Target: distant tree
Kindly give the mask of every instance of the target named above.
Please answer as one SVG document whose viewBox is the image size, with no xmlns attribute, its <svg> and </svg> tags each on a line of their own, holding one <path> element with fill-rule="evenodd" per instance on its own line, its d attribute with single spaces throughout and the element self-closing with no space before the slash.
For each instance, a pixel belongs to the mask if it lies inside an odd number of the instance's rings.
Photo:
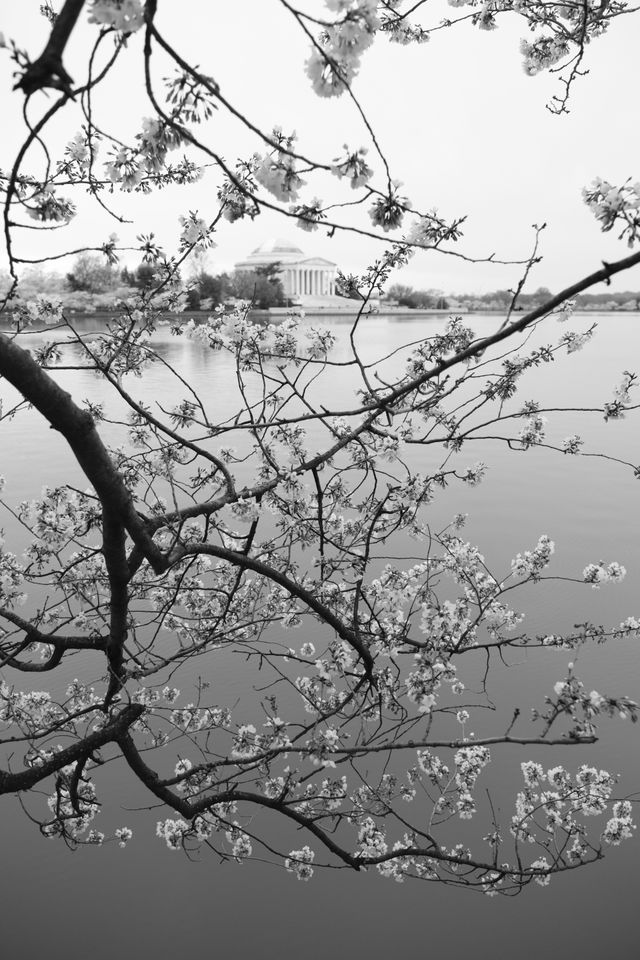
<svg viewBox="0 0 640 960">
<path fill-rule="evenodd" d="M 59 295 L 65 289 L 65 277 L 53 270 L 47 270 L 41 265 L 27 267 L 21 274 L 19 293 L 21 299 L 27 300 L 40 295 L 51 297 Z"/>
<path fill-rule="evenodd" d="M 134 272 L 130 271 L 126 266 L 121 270 L 120 277 L 122 284 L 128 286 L 133 287 L 137 287 L 137 278 Z"/>
<path fill-rule="evenodd" d="M 411 286 L 396 283 L 390 286 L 386 292 L 389 298 L 397 300 L 400 306 L 413 306 L 414 302 L 413 297 L 415 292 Z"/>
<path fill-rule="evenodd" d="M 249 271 L 235 271 L 232 278 L 232 290 L 235 297 L 248 301 L 258 308 L 265 309 L 283 305 L 285 301 L 284 292 L 281 281 L 270 267 Z"/>
<path fill-rule="evenodd" d="M 135 271 L 135 285 L 141 290 L 148 290 L 152 289 L 158 279 L 160 271 L 157 266 L 152 264 L 143 262 L 139 264 Z"/>
<path fill-rule="evenodd" d="M 141 290 L 148 290 L 152 288 L 155 280 L 157 280 L 160 274 L 160 269 L 159 265 L 143 261 L 132 270 L 125 266 L 120 272 L 120 280 L 122 284 Z"/>
<path fill-rule="evenodd" d="M 79 291 L 93 293 L 101 293 L 114 288 L 118 285 L 120 279 L 118 271 L 102 257 L 88 253 L 82 253 L 76 259 L 72 269 L 66 276 L 68 286 L 71 291 Z"/>
<path fill-rule="evenodd" d="M 224 302 L 228 297 L 233 296 L 233 283 L 231 278 L 225 273 L 218 275 L 213 275 L 205 272 L 198 275 L 198 288 L 201 299 L 210 301 L 212 306 L 218 305 Z"/>
<path fill-rule="evenodd" d="M 190 287 L 186 293 L 186 308 L 189 310 L 199 310 L 201 305 L 201 298 L 200 293 L 197 287 Z"/>
<path fill-rule="evenodd" d="M 530 296 L 531 301 L 541 304 L 548 302 L 553 296 L 552 292 L 546 287 L 538 287 Z"/>
<path fill-rule="evenodd" d="M 483 301 L 496 303 L 503 307 L 507 307 L 513 299 L 513 291 L 507 290 L 498 290 L 483 295 L 480 297 Z"/>
<path fill-rule="evenodd" d="M 281 271 L 282 267 L 281 262 L 278 261 L 256 267 L 255 272 L 258 276 L 263 277 L 270 282 L 274 284 L 277 284 L 281 282 Z"/>
<path fill-rule="evenodd" d="M 395 284 L 390 287 L 388 291 L 389 296 L 397 300 L 399 305 L 413 309 L 428 309 L 432 308 L 447 309 L 446 300 L 443 295 L 442 291 L 430 290 L 425 291 L 412 289 L 412 287 L 400 284 Z"/>
<path fill-rule="evenodd" d="M 439 310 L 448 310 L 448 301 L 441 291 L 437 293 L 432 293 L 428 294 L 431 298 L 433 302 L 434 307 Z"/>
</svg>

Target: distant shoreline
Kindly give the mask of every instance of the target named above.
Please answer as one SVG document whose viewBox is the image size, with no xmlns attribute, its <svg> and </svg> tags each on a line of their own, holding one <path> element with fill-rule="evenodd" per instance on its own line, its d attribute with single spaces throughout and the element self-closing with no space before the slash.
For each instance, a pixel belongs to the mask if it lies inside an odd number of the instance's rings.
<svg viewBox="0 0 640 960">
<path fill-rule="evenodd" d="M 439 316 L 504 317 L 507 312 L 495 309 L 485 310 L 468 310 L 433 308 L 417 309 L 403 308 L 377 309 L 368 313 L 363 313 L 363 317 L 384 317 L 391 320 L 426 319 Z M 110 310 L 97 310 L 92 312 L 68 311 L 68 319 L 77 321 L 103 323 L 117 316 L 122 315 L 122 311 Z M 211 311 L 186 311 L 179 313 L 164 312 L 156 323 L 162 326 L 167 326 L 176 321 L 204 320 L 213 315 Z M 359 304 L 353 301 L 356 306 L 352 311 L 314 310 L 302 310 L 305 319 L 349 320 L 355 318 Z M 250 319 L 260 321 L 281 321 L 292 314 L 292 308 L 273 308 L 269 310 L 250 310 Z M 575 316 L 586 317 L 606 314 L 609 317 L 640 316 L 640 310 L 575 310 Z M 8 314 L 0 317 L 0 330 L 11 330 L 12 325 Z M 30 332 L 42 332 L 55 328 L 46 326 L 28 328 Z M 525 315 L 525 311 L 519 311 L 515 316 Z"/>
</svg>

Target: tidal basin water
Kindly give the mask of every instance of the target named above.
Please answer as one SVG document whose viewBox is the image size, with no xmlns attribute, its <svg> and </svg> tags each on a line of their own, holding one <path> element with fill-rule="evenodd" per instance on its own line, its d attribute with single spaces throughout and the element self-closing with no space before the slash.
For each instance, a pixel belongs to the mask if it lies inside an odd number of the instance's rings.
<svg viewBox="0 0 640 960">
<path fill-rule="evenodd" d="M 55 960 L 210 957 L 363 957 L 380 960 L 390 955 L 457 958 L 594 958 L 638 948 L 637 899 L 640 837 L 609 851 L 604 861 L 557 878 L 545 889 L 531 887 L 516 899 L 490 898 L 462 890 L 413 881 L 398 885 L 371 872 L 319 871 L 307 885 L 280 869 L 261 863 L 221 864 L 207 851 L 193 861 L 169 851 L 153 832 L 160 810 L 148 809 L 149 798 L 132 784 L 125 768 L 113 766 L 111 803 L 126 809 L 107 814 L 115 825 L 130 824 L 136 833 L 129 847 L 84 848 L 72 853 L 56 841 L 45 840 L 23 814 L 16 798 L 0 797 L 2 817 L 2 957 L 20 960 L 46 955 Z M 640 482 L 629 468 L 600 457 L 577 458 L 543 450 L 513 452 L 488 429 L 464 451 L 463 463 L 483 460 L 489 468 L 485 481 L 476 488 L 446 490 L 432 507 L 442 521 L 461 511 L 470 514 L 464 536 L 477 544 L 492 568 L 506 572 L 511 558 L 547 533 L 555 540 L 554 572 L 578 577 L 587 562 L 617 560 L 628 569 L 625 582 L 597 591 L 559 584 L 536 587 L 521 602 L 530 632 L 556 632 L 587 620 L 615 625 L 629 615 L 640 615 Z M 624 370 L 640 372 L 640 318 L 634 314 L 580 315 L 570 328 L 580 330 L 597 320 L 596 338 L 580 351 L 524 375 L 519 392 L 520 400 L 537 399 L 544 406 L 594 407 L 610 400 Z M 490 689 L 496 702 L 524 708 L 540 703 L 573 658 L 588 689 L 640 699 L 640 647 L 629 640 L 579 652 L 553 651 L 510 657 L 514 667 L 498 669 Z M 8 480 L 5 495 L 10 503 L 40 495 L 43 486 L 81 480 L 76 465 L 60 439 L 34 412 L 0 425 L 0 472 Z M 154 338 L 159 352 L 208 400 L 211 415 L 223 419 L 237 406 L 229 359 L 160 328 Z M 640 465 L 640 431 L 635 417 L 605 424 L 602 415 L 571 412 L 549 416 L 548 435 L 551 442 L 579 432 L 586 453 L 605 453 Z M 563 752 L 564 763 L 576 766 L 587 760 L 621 776 L 621 793 L 640 792 L 640 729 L 624 721 L 609 721 L 598 745 Z M 362 343 L 366 358 L 391 352 L 398 345 L 439 331 L 447 318 L 368 317 Z M 183 393 L 168 385 L 161 364 L 126 384 L 137 400 L 170 408 Z M 76 399 L 107 400 L 108 389 L 89 373 L 69 371 L 56 376 Z M 494 748 L 491 775 L 506 783 L 525 756 L 518 747 Z M 347 356 L 347 321 L 313 319 L 313 324 L 330 326 L 339 339 L 333 356 Z M 495 330 L 500 318 L 468 315 L 465 320 L 479 336 Z M 347 378 L 331 379 L 331 402 L 347 400 L 352 389 Z M 552 322 L 535 334 L 535 343 L 554 343 L 563 329 Z M 18 533 L 4 515 L 1 520 L 9 547 Z M 434 465 L 433 454 L 421 451 L 423 471 Z M 242 677 L 224 675 L 225 684 L 242 686 Z M 73 663 L 61 678 L 64 684 L 78 673 Z M 513 807 L 505 804 L 500 813 L 505 828 Z M 532 750 L 525 757 L 547 763 L 548 757 Z M 0 395 L 9 403 L 12 392 L 0 382 Z M 50 335 L 25 338 L 31 347 Z"/>
</svg>

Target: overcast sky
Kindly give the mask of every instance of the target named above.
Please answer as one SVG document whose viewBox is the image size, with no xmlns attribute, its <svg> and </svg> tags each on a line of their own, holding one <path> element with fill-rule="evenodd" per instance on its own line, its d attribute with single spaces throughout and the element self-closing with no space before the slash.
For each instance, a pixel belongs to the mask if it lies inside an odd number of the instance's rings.
<svg viewBox="0 0 640 960">
<path fill-rule="evenodd" d="M 437 33 L 426 46 L 402 47 L 381 38 L 365 55 L 355 87 L 392 169 L 416 209 L 436 208 L 446 218 L 468 215 L 461 250 L 474 257 L 526 258 L 532 242 L 531 224 L 547 222 L 542 248 L 544 259 L 533 274 L 529 289 L 544 285 L 557 290 L 597 268 L 602 260 L 625 256 L 628 248 L 612 236 L 603 236 L 581 198 L 581 189 L 597 175 L 616 183 L 640 177 L 640 126 L 637 119 L 639 18 L 622 17 L 588 51 L 589 74 L 575 86 L 570 116 L 554 117 L 544 105 L 559 88 L 553 76 L 526 77 L 518 48 L 525 29 L 517 16 L 490 33 L 464 25 Z M 224 94 L 259 126 L 297 130 L 303 152 L 328 162 L 339 155 L 344 142 L 354 147 L 369 145 L 368 135 L 348 99 L 321 100 L 312 91 L 303 69 L 310 45 L 279 0 L 159 0 L 157 25 L 181 54 L 217 80 Z M 115 193 L 113 208 L 135 221 L 133 226 L 116 224 L 94 206 L 81 200 L 77 217 L 67 229 L 36 236 L 33 230 L 21 231 L 17 247 L 23 256 L 37 256 L 105 240 L 114 229 L 123 242 L 134 242 L 135 234 L 154 231 L 169 252 L 176 248 L 179 215 L 193 209 L 206 219 L 215 214 L 217 174 L 212 170 L 192 189 L 174 188 L 146 197 Z M 309 234 L 274 214 L 264 213 L 254 221 L 221 226 L 207 265 L 212 272 L 228 269 L 266 238 L 280 236 L 297 241 L 306 253 L 328 257 L 348 272 L 362 270 L 381 249 L 378 243 L 338 234 L 330 240 L 322 230 Z M 144 95 L 140 32 L 133 37 L 112 79 L 95 99 L 95 117 L 101 126 L 129 142 L 152 111 Z M 419 253 L 395 279 L 400 282 L 452 291 L 483 291 L 515 284 L 518 268 L 473 264 L 437 254 Z M 49 25 L 39 13 L 40 0 L 0 0 L 0 29 L 35 57 L 46 40 Z M 5 51 L 0 51 L 0 81 L 3 91 L 3 131 L 0 164 L 7 169 L 23 136 L 22 97 L 11 93 L 11 65 Z M 200 133 L 230 163 L 260 147 L 239 124 L 218 112 Z M 88 47 L 96 31 L 84 12 L 65 56 L 66 67 L 77 82 L 84 76 Z M 48 135 L 55 154 L 80 127 L 79 114 L 72 108 Z M 348 189 L 333 179 L 310 184 L 309 196 L 351 199 Z M 426 26 L 455 11 L 435 2 L 421 18 Z M 639 268 L 615 281 L 615 289 L 640 289 Z M 42 171 L 42 152 L 35 148 L 23 170 Z M 34 120 L 51 101 L 39 93 L 30 109 Z M 165 59 L 154 56 L 157 87 L 168 72 Z M 308 0 L 299 7 L 322 15 L 326 9 L 322 0 Z M 376 183 L 384 184 L 378 164 Z"/>
</svg>

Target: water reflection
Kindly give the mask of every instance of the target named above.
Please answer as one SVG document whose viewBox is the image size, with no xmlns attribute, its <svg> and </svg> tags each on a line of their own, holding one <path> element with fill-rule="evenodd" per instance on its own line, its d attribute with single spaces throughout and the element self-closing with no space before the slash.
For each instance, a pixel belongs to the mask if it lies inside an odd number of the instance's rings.
<svg viewBox="0 0 640 960">
<path fill-rule="evenodd" d="M 115 950 L 142 958 L 181 956 L 192 950 L 275 957 L 303 954 L 308 957 L 363 955 L 376 960 L 394 951 L 443 953 L 451 960 L 460 957 L 490 958 L 505 947 L 524 960 L 547 955 L 591 958 L 634 943 L 637 917 L 633 898 L 638 842 L 613 851 L 604 863 L 555 880 L 547 890 L 531 890 L 516 901 L 492 900 L 432 885 L 383 881 L 374 874 L 362 878 L 340 871 L 317 875 L 308 886 L 267 865 L 218 865 L 213 855 L 193 864 L 167 850 L 153 835 L 154 813 L 108 811 L 103 830 L 127 823 L 135 827 L 135 839 L 127 849 L 80 850 L 73 856 L 57 843 L 43 840 L 23 817 L 15 798 L 2 798 L 5 872 L 3 883 L 4 942 L 8 957 L 27 960 L 47 949 L 55 957 L 107 959 Z M 588 592 L 560 583 L 531 591 L 526 603 L 530 631 L 556 632 L 581 620 L 616 623 L 629 614 L 639 615 L 640 551 L 639 481 L 607 460 L 564 457 L 541 450 L 513 454 L 499 441 L 487 439 L 469 444 L 468 461 L 485 460 L 491 467 L 482 486 L 444 491 L 433 506 L 433 523 L 441 523 L 457 512 L 469 512 L 467 534 L 497 570 L 506 569 L 514 554 L 533 545 L 541 533 L 549 533 L 557 543 L 557 569 L 579 573 L 587 561 L 618 559 L 630 572 L 621 587 Z M 543 399 L 546 406 L 600 407 L 640 352 L 640 331 L 637 316 L 588 316 L 581 325 L 598 318 L 601 329 L 595 341 L 581 352 L 525 374 L 519 397 Z M 43 484 L 85 483 L 59 436 L 31 412 L 1 426 L 2 472 L 6 477 L 8 498 L 26 499 L 39 495 Z M 200 392 L 217 420 L 234 414 L 238 404 L 229 357 L 173 336 L 162 326 L 154 338 L 160 356 Z M 640 652 L 629 642 L 580 653 L 580 673 L 587 686 L 640 698 Z M 631 420 L 605 424 L 601 415 L 588 414 L 588 431 L 578 410 L 548 429 L 559 438 L 578 431 L 588 440 L 584 450 L 602 450 L 640 464 L 639 432 Z M 639 739 L 624 723 L 611 723 L 596 748 L 589 748 L 591 761 L 623 774 L 628 790 L 640 789 Z M 361 344 L 368 359 L 440 328 L 444 318 L 412 319 L 370 317 Z M 528 656 L 525 686 L 517 686 L 516 698 L 524 713 L 564 671 L 568 655 Z M 140 379 L 128 378 L 127 388 L 138 401 L 170 407 L 183 393 L 168 394 L 163 366 L 157 363 Z M 111 391 L 88 371 L 59 372 L 58 381 L 77 398 L 106 403 Z M 121 771 L 109 770 L 112 789 L 129 809 L 148 804 L 148 797 Z M 494 758 L 493 776 L 508 782 L 520 754 L 507 747 Z M 514 676 L 504 667 L 494 675 L 492 694 L 507 713 L 513 704 L 499 702 L 504 689 L 514 696 Z M 348 368 L 332 378 L 332 400 L 349 402 L 354 376 Z M 334 359 L 348 358 L 347 325 L 323 319 L 339 336 Z M 480 335 L 495 329 L 495 317 L 465 317 Z M 229 697 L 243 679 L 223 670 Z M 556 329 L 535 334 L 542 343 L 557 338 Z M 0 393 L 10 403 L 11 391 L 2 383 Z M 110 440 L 118 437 L 116 427 L 106 430 Z"/>
</svg>

